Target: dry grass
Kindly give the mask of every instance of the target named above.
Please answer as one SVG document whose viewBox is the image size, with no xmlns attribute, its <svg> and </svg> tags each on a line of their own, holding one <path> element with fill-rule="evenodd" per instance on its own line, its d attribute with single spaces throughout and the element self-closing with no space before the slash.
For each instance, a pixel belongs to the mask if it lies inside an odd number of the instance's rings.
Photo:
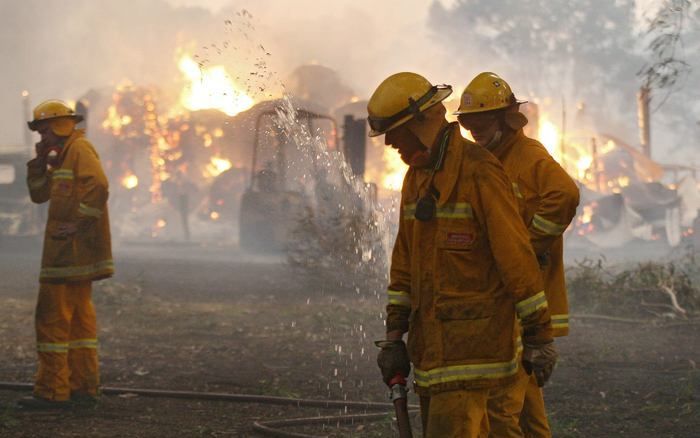
<svg viewBox="0 0 700 438">
<path fill-rule="evenodd" d="M 652 316 L 660 318 L 684 319 L 697 316 L 700 311 L 700 270 L 694 251 L 689 251 L 679 257 L 666 261 L 651 261 L 629 266 L 608 265 L 604 257 L 595 260 L 585 259 L 567 270 L 567 284 L 572 308 L 579 312 L 593 312 L 603 314 L 621 316 Z"/>
</svg>

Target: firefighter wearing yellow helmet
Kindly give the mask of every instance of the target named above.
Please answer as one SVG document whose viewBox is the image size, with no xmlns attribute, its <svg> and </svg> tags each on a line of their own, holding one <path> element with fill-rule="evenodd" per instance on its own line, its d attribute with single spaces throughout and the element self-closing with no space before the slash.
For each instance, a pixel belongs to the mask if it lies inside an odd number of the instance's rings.
<svg viewBox="0 0 700 438">
<path fill-rule="evenodd" d="M 68 407 L 71 400 L 96 401 L 99 394 L 99 380 L 96 317 L 91 298 L 92 282 L 113 275 L 113 267 L 107 206 L 108 182 L 95 149 L 76 125 L 83 118 L 62 101 L 50 100 L 42 103 L 34 109 L 33 119 L 28 124 L 30 130 L 40 133 L 41 140 L 36 146 L 37 156 L 28 162 L 27 183 L 32 201 L 36 203 L 50 202 L 45 232 L 35 319 L 38 357 L 39 362 L 32 396 L 20 400 L 19 406 L 26 409 L 50 409 Z"/>
<path fill-rule="evenodd" d="M 385 135 L 385 143 L 396 149 L 409 166 L 402 188 L 398 235 L 393 250 L 387 297 L 386 339 L 376 343 L 381 348 L 377 360 L 385 383 L 390 384 L 398 374 L 407 378 L 413 363 L 415 389 L 419 395 L 425 436 L 431 438 L 478 437 L 490 389 L 504 387 L 514 381 L 520 367 L 519 358 L 523 342 L 529 348 L 537 350 L 552 343 L 550 316 L 539 273 L 539 267 L 525 227 L 518 214 L 516 199 L 501 164 L 486 150 L 460 136 L 458 124 L 446 122 L 446 107 L 441 103 L 451 92 L 450 86 L 435 86 L 418 74 L 405 72 L 391 75 L 379 85 L 368 103 L 369 136 Z M 545 358 L 539 355 L 531 365 L 542 379 L 548 378 L 556 360 L 551 354 Z M 525 330 L 522 336 L 516 322 L 516 314 L 520 317 Z M 408 332 L 408 346 L 402 339 Z"/>
<path fill-rule="evenodd" d="M 525 136 L 522 129 L 528 122 L 525 116 L 519 112 L 519 106 L 526 102 L 517 100 L 507 82 L 494 73 L 485 72 L 478 75 L 471 81 L 462 94 L 459 108 L 456 112 L 460 124 L 471 133 L 475 140 L 494 154 L 502 164 L 511 181 L 521 214 L 528 229 L 530 242 L 540 262 L 540 271 L 549 304 L 555 337 L 568 335 L 568 303 L 565 285 L 563 262 L 563 233 L 573 218 L 579 201 L 579 192 L 576 185 L 566 172 L 550 155 L 541 143 Z M 493 391 L 489 401 L 489 422 L 492 436 L 505 437 L 551 437 L 545 411 L 543 397 L 535 376 L 521 372 L 516 382 L 504 391 L 500 389 Z M 521 409 L 520 422 L 522 431 L 514 427 L 511 418 L 518 415 Z"/>
</svg>

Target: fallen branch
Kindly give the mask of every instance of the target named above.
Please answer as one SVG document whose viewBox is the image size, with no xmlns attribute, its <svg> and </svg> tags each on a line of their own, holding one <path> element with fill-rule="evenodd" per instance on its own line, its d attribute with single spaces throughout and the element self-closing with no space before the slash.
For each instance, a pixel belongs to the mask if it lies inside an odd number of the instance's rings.
<svg viewBox="0 0 700 438">
<path fill-rule="evenodd" d="M 672 308 L 679 314 L 683 317 L 687 319 L 687 311 L 680 306 L 678 302 L 676 293 L 672 288 L 668 286 L 663 284 L 659 284 L 659 288 L 670 297 L 672 304 Z"/>
<path fill-rule="evenodd" d="M 672 305 L 668 304 L 660 303 L 648 303 L 643 300 L 642 299 L 641 306 L 648 309 L 643 309 L 655 316 L 659 318 L 667 316 L 673 318 L 677 318 L 677 313 L 675 309 Z M 659 308 L 664 309 L 670 311 L 670 312 L 659 313 L 647 308 L 649 307 L 655 308 Z"/>
</svg>

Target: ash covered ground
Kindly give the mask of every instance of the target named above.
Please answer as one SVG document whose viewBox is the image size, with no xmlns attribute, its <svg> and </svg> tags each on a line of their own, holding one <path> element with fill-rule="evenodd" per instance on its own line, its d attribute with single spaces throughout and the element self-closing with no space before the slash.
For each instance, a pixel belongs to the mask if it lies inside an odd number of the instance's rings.
<svg viewBox="0 0 700 438">
<path fill-rule="evenodd" d="M 94 295 L 100 329 L 102 382 L 104 386 L 238 393 L 324 399 L 386 401 L 386 393 L 374 362 L 376 352 L 371 341 L 382 336 L 382 298 L 290 270 L 281 257 L 243 255 L 236 247 L 173 244 L 121 244 L 115 248 L 117 275 L 114 279 L 96 284 Z M 545 392 L 555 437 L 639 436 L 693 437 L 700 426 L 700 340 L 697 326 L 684 320 L 654 318 L 655 323 L 634 323 L 623 319 L 649 319 L 639 315 L 618 320 L 573 318 L 571 336 L 558 340 L 562 360 Z M 340 414 L 337 410 L 209 401 L 150 398 L 130 394 L 105 396 L 97 409 L 77 409 L 66 412 L 26 413 L 13 409 L 14 402 L 27 393 L 0 389 L 0 436 L 15 437 L 62 436 L 128 437 L 257 436 L 252 428 L 253 421 Z M 31 382 L 35 367 L 33 312 L 37 288 L 40 242 L 31 238 L 0 240 L 0 375 L 2 381 Z M 379 422 L 342 425 L 297 427 L 286 430 L 336 437 L 396 437 L 389 415 Z M 590 314 L 589 309 L 573 308 L 571 313 Z"/>
</svg>

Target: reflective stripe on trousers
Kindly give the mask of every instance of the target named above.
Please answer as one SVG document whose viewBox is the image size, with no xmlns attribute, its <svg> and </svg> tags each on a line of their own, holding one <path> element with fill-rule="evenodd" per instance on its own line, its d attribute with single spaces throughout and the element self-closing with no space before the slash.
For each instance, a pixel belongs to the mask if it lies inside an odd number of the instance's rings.
<svg viewBox="0 0 700 438">
<path fill-rule="evenodd" d="M 72 392 L 82 393 L 94 396 L 98 395 L 99 375 L 97 352 L 97 334 L 96 317 L 91 298 L 91 281 L 73 283 L 59 284 L 41 283 L 37 302 L 35 318 L 39 364 L 35 382 L 34 393 L 38 396 L 51 400 L 68 400 Z"/>
<path fill-rule="evenodd" d="M 396 291 L 388 289 L 387 292 L 387 300 L 389 304 L 398 305 L 410 308 L 410 295 L 408 292 L 400 291 Z"/>
</svg>

